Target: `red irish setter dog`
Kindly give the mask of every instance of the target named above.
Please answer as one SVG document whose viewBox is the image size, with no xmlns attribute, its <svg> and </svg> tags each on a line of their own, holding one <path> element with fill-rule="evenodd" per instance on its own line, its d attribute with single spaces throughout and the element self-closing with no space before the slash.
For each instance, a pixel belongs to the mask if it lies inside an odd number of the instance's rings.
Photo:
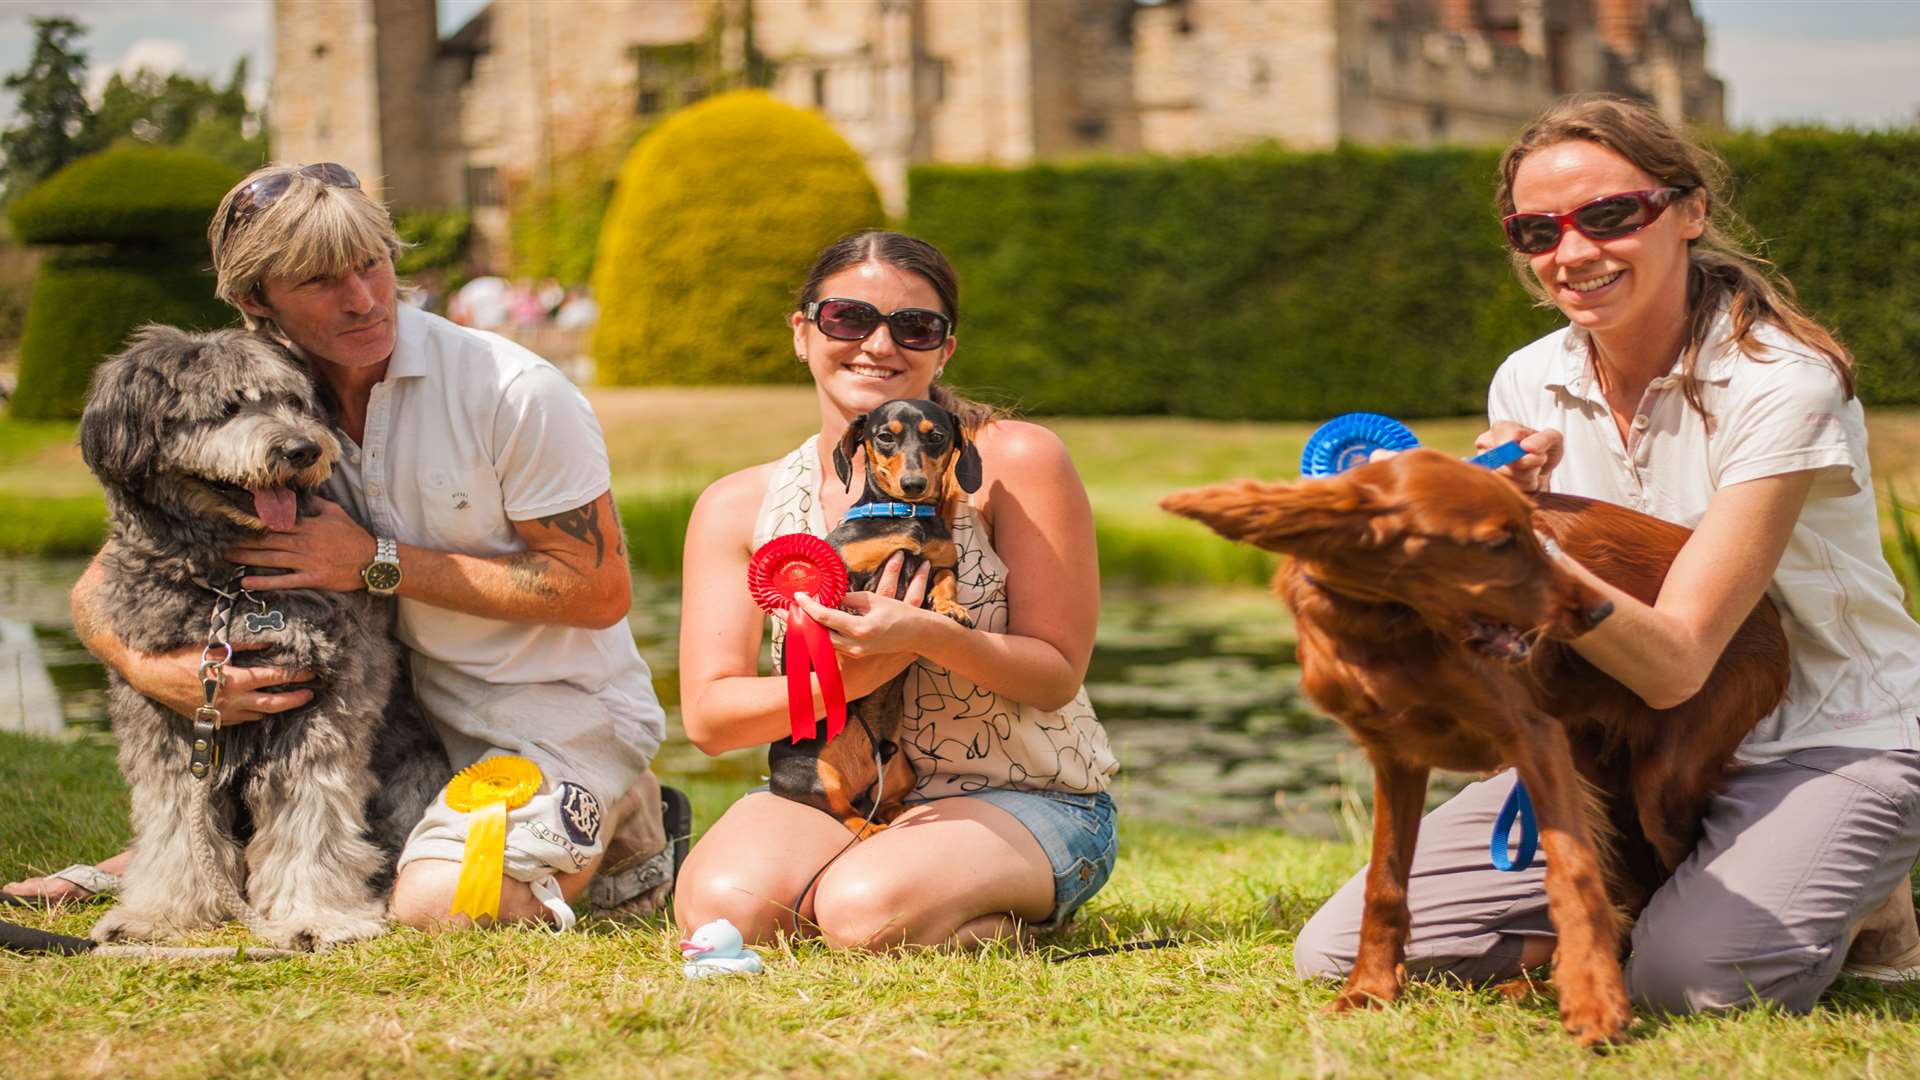
<svg viewBox="0 0 1920 1080">
<path fill-rule="evenodd" d="M 1513 765 L 1533 797 L 1547 860 L 1546 894 L 1558 939 L 1552 974 L 1565 1027 L 1586 1045 L 1620 1041 L 1631 1016 L 1620 965 L 1623 923 L 1695 845 L 1701 816 L 1743 738 L 1784 696 L 1788 675 L 1786 641 L 1772 603 L 1763 599 L 1734 636 L 1701 692 L 1675 709 L 1655 710 L 1566 645 L 1607 618 L 1612 606 L 1551 559 L 1535 533 L 1552 537 L 1570 555 L 1635 598 L 1652 603 L 1689 530 L 1619 506 L 1566 496 L 1527 496 L 1503 476 L 1434 451 L 1415 450 L 1330 477 L 1286 485 L 1242 481 L 1170 495 L 1161 505 L 1226 535 L 1288 556 L 1273 587 L 1295 613 L 1303 690 L 1350 729 L 1367 754 L 1375 772 L 1374 829 L 1358 956 L 1335 1011 L 1392 1001 L 1400 992 L 1408 927 L 1407 880 L 1431 768 L 1483 772 Z"/>
</svg>

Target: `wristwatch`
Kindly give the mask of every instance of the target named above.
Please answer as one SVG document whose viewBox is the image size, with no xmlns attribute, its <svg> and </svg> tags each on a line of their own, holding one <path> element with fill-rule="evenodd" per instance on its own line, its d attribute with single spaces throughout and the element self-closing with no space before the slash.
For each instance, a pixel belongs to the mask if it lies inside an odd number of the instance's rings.
<svg viewBox="0 0 1920 1080">
<path fill-rule="evenodd" d="M 376 595 L 392 595 L 398 588 L 402 581 L 401 569 L 397 555 L 397 541 L 388 537 L 377 537 L 376 542 L 376 552 L 372 561 L 361 569 L 361 576 L 368 591 Z"/>
</svg>

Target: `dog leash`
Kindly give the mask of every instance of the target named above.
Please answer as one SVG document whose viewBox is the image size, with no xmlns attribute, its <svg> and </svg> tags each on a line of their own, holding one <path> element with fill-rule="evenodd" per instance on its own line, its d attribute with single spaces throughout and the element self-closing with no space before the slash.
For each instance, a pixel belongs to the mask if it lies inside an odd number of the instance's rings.
<svg viewBox="0 0 1920 1080">
<path fill-rule="evenodd" d="M 281 959 L 299 955 L 296 951 L 277 948 L 248 948 L 244 946 L 185 947 L 175 946 L 101 944 L 88 939 L 41 930 L 0 921 L 0 950 L 26 954 L 87 955 L 144 959 L 242 960 Z"/>
<path fill-rule="evenodd" d="M 1531 865 L 1537 850 L 1539 836 L 1534 809 L 1524 782 L 1516 776 L 1514 786 L 1496 820 L 1490 845 L 1491 864 L 1499 871 L 1514 872 L 1525 870 Z M 1517 856 L 1510 852 L 1511 832 L 1517 820 L 1520 827 L 1519 850 Z"/>
<path fill-rule="evenodd" d="M 1421 445 L 1412 430 L 1398 420 L 1376 413 L 1357 412 L 1340 415 L 1320 425 L 1307 439 L 1302 453 L 1300 470 L 1303 477 L 1329 476 L 1367 462 L 1375 450 L 1405 451 Z M 1496 820 L 1490 844 L 1491 863 L 1499 871 L 1518 872 L 1529 867 L 1538 848 L 1538 831 L 1534 808 L 1523 781 L 1516 776 L 1515 784 Z M 1515 439 L 1465 459 L 1469 463 L 1493 470 L 1510 464 L 1527 454 Z M 1510 853 L 1511 831 L 1517 820 L 1521 830 L 1519 855 Z"/>
<path fill-rule="evenodd" d="M 237 566 L 224 589 L 205 581 L 196 582 L 217 595 L 209 620 L 208 638 L 200 659 L 199 675 L 203 690 L 203 703 L 192 716 L 191 753 L 188 770 L 195 781 L 190 827 L 191 842 L 201 871 L 212 883 L 227 916 L 237 919 L 264 937 L 265 919 L 248 903 L 234 879 L 219 865 L 214 846 L 210 780 L 220 764 L 219 736 L 223 718 L 215 699 L 224 683 L 224 667 L 235 655 L 230 639 L 231 622 L 237 603 L 243 598 L 259 605 L 259 612 L 243 612 L 248 630 L 285 629 L 285 615 L 239 585 L 249 568 Z"/>
</svg>

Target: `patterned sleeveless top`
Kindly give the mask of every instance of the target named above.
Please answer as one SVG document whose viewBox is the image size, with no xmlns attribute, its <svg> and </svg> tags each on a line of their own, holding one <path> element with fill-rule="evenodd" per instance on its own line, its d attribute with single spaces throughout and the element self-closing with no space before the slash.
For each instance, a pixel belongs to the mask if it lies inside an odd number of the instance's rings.
<svg viewBox="0 0 1920 1080">
<path fill-rule="evenodd" d="M 1092 794 L 1104 790 L 1118 765 L 1083 687 L 1066 707 L 1051 712 L 1006 699 L 924 658 L 911 665 L 905 685 L 906 704 L 900 738 L 919 778 L 910 799 L 932 799 L 995 788 Z M 1008 625 L 1007 568 L 990 544 L 975 510 L 963 499 L 952 529 L 958 551 L 957 598 L 970 612 L 978 629 L 1005 634 Z M 757 515 L 753 541 L 755 548 L 776 536 L 803 531 L 823 538 L 828 534 L 818 492 L 817 434 L 779 462 Z M 779 670 L 784 642 L 784 620 L 770 618 L 774 670 Z"/>
</svg>

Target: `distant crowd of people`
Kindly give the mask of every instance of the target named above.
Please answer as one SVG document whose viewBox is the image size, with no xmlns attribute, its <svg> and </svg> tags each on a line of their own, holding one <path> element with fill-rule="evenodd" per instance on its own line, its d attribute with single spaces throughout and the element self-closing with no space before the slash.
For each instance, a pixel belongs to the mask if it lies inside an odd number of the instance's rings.
<svg viewBox="0 0 1920 1080">
<path fill-rule="evenodd" d="M 565 286 L 551 277 L 537 282 L 523 277 L 512 281 L 498 276 L 488 275 L 471 279 L 454 291 L 446 306 L 447 317 L 455 323 L 476 329 L 512 333 L 549 328 L 564 331 L 580 331 L 594 326 L 600 309 L 586 285 Z M 437 298 L 431 289 L 421 289 L 408 300 L 418 307 L 432 307 Z"/>
</svg>

